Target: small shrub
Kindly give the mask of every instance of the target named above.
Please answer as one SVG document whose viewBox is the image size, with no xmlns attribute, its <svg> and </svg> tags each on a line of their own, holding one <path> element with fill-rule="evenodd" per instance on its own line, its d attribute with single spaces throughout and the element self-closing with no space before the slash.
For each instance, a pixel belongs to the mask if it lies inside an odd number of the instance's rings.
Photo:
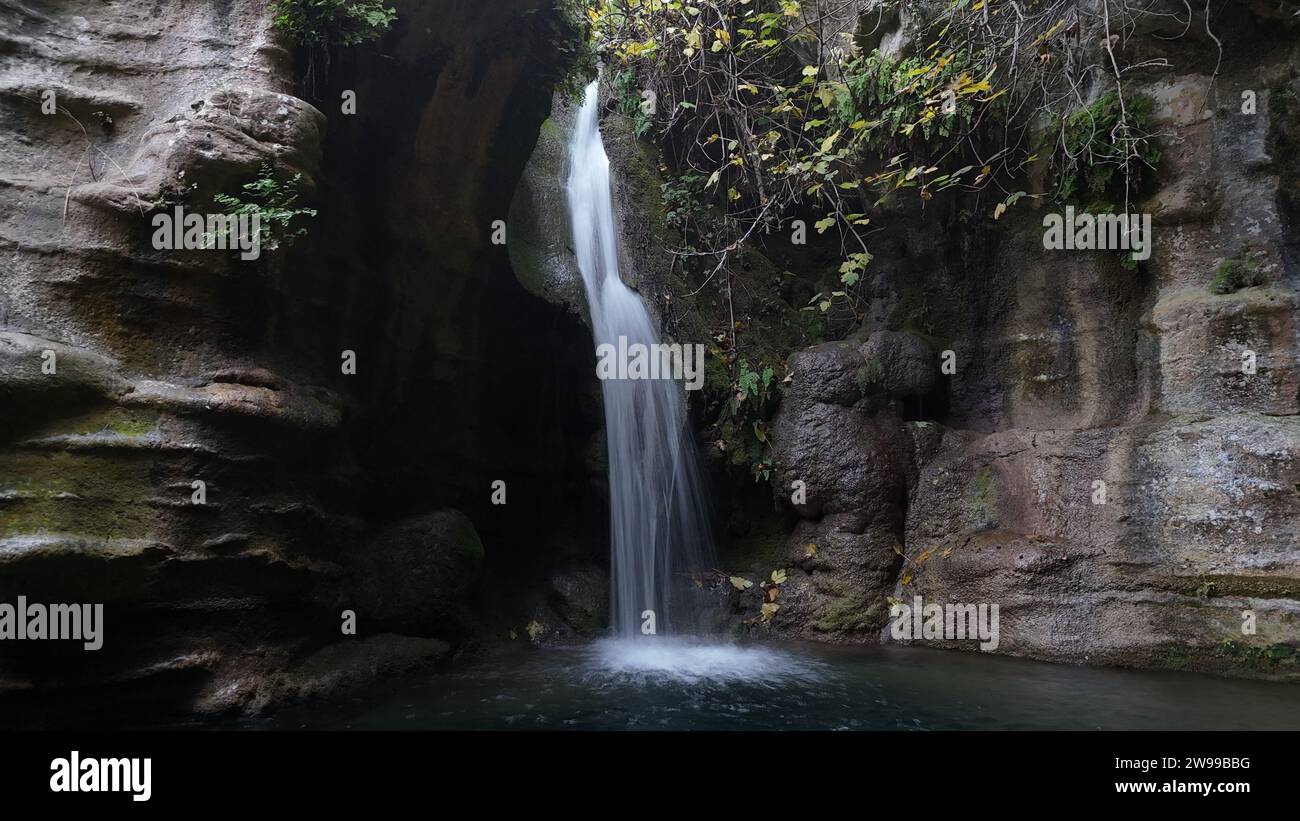
<svg viewBox="0 0 1300 821">
<path fill-rule="evenodd" d="M 1155 103 L 1151 98 L 1139 95 L 1122 103 L 1117 92 L 1109 91 L 1090 106 L 1054 118 L 1051 133 L 1058 136 L 1058 150 L 1052 157 L 1057 183 L 1056 199 L 1060 202 L 1083 202 L 1091 211 L 1100 213 L 1122 202 L 1139 187 L 1144 169 L 1153 169 L 1159 163 L 1161 154 L 1146 129 Z"/>
<path fill-rule="evenodd" d="M 286 246 L 291 245 L 298 238 L 306 235 L 307 231 L 303 226 L 291 227 L 297 217 L 314 217 L 318 212 L 314 209 L 297 207 L 298 192 L 297 186 L 301 178 L 299 173 L 284 183 L 277 180 L 270 165 L 263 164 L 257 178 L 241 187 L 242 194 L 235 195 L 219 193 L 212 198 L 228 215 L 259 214 L 258 240 L 262 248 L 274 250 L 282 244 Z M 215 241 L 216 237 L 208 237 L 209 242 Z"/>
<path fill-rule="evenodd" d="M 382 0 L 272 0 L 273 26 L 288 33 L 301 45 L 328 47 L 337 45 L 348 46 L 379 39 L 390 28 L 397 15 L 395 9 L 384 6 Z"/>
<path fill-rule="evenodd" d="M 1294 663 L 1297 657 L 1296 648 L 1280 643 L 1265 646 L 1251 645 L 1225 638 L 1218 648 L 1217 655 L 1221 657 L 1238 659 L 1257 667 L 1269 668 Z"/>
<path fill-rule="evenodd" d="M 880 382 L 884 375 L 884 369 L 880 362 L 873 359 L 856 370 L 854 376 L 854 382 L 860 394 L 865 397 L 870 391 L 872 386 Z"/>
<path fill-rule="evenodd" d="M 614 88 L 618 111 L 632 121 L 634 125 L 635 135 L 639 138 L 644 136 L 649 130 L 652 124 L 651 120 L 642 109 L 642 102 L 641 91 L 636 73 L 630 69 L 626 69 L 614 75 Z"/>
</svg>

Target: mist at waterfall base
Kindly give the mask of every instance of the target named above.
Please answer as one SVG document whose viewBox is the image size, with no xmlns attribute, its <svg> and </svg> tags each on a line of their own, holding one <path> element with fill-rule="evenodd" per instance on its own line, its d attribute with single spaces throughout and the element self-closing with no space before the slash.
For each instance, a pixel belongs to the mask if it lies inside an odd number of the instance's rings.
<svg viewBox="0 0 1300 821">
<path fill-rule="evenodd" d="M 698 580 L 713 560 L 708 510 L 695 447 L 687 429 L 682 385 L 671 379 L 602 379 L 608 457 L 611 534 L 611 619 L 614 638 L 597 644 L 596 662 L 614 672 L 657 670 L 687 676 L 691 670 L 760 668 L 773 663 L 774 652 L 730 645 L 701 643 L 706 603 Z M 588 85 L 569 145 L 568 200 L 577 265 L 582 274 L 595 345 L 627 343 L 651 346 L 661 342 L 653 321 L 639 295 L 622 281 L 609 163 L 599 128 L 599 80 Z M 653 635 L 643 633 L 646 624 L 653 624 Z"/>
</svg>

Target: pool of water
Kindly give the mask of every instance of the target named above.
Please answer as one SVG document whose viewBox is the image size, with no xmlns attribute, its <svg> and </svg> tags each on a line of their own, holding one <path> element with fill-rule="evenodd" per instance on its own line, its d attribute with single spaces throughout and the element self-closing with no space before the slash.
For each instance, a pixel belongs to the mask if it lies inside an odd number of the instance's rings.
<svg viewBox="0 0 1300 821">
<path fill-rule="evenodd" d="M 1225 679 L 1205 675 L 1066 666 L 979 654 L 894 646 L 848 647 L 796 644 L 766 645 L 705 644 L 654 639 L 631 642 L 603 641 L 580 647 L 546 649 L 480 660 L 452 671 L 389 684 L 365 697 L 282 713 L 273 721 L 275 727 L 321 729 L 646 729 L 984 730 L 989 729 L 1300 729 L 1300 686 Z"/>
</svg>

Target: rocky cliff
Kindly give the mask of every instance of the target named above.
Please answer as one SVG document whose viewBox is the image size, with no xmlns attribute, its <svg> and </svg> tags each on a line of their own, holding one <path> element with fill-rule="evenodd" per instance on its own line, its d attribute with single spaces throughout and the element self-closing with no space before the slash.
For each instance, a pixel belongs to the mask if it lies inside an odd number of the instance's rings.
<svg viewBox="0 0 1300 821">
<path fill-rule="evenodd" d="M 523 291 L 511 275 L 504 248 L 489 241 L 549 108 L 569 31 L 550 3 L 397 3 L 398 20 L 381 42 L 324 54 L 299 47 L 272 26 L 267 2 L 0 3 L 0 168 L 0 408 L 0 598 L 106 602 L 107 639 L 98 654 L 10 641 L 0 662 L 3 707 L 39 724 L 46 699 L 81 693 L 89 710 L 110 699 L 120 711 L 253 712 L 298 695 L 322 693 L 443 657 L 475 630 L 469 606 L 483 574 L 544 563 L 603 517 L 599 507 L 557 503 L 588 480 L 580 451 L 595 426 L 577 405 L 590 375 L 571 363 L 588 351 L 581 324 Z M 216 210 L 214 194 L 237 194 L 266 167 L 282 182 L 297 178 L 301 204 L 316 208 L 304 237 L 247 262 L 231 251 L 157 249 L 151 218 L 179 206 L 201 213 Z M 497 480 L 508 486 L 509 506 L 490 504 Z M 545 334 L 556 346 L 543 354 L 527 339 Z M 347 609 L 358 617 L 356 636 L 342 634 Z"/>
<path fill-rule="evenodd" d="M 91 653 L 59 643 L 8 642 L 0 659 L 0 710 L 21 724 L 88 721 L 111 702 L 113 717 L 252 713 L 441 661 L 483 639 L 590 634 L 602 626 L 607 518 L 597 386 L 558 193 L 567 114 L 551 100 L 575 34 L 547 0 L 395 2 L 399 17 L 381 41 L 322 54 L 286 40 L 261 0 L 58 2 L 0 2 L 0 477 L 0 599 L 106 603 L 105 648 Z M 837 249 L 756 236 L 735 254 L 725 299 L 683 278 L 657 151 L 617 114 L 605 119 L 631 281 L 678 342 L 745 336 L 752 349 L 788 360 L 768 428 L 773 461 L 751 476 L 755 454 L 726 448 L 699 396 L 691 407 L 718 489 L 724 568 L 779 586 L 721 589 L 740 633 L 846 642 L 887 642 L 890 600 L 1000 605 L 1001 652 L 1059 661 L 1164 667 L 1294 679 L 1300 632 L 1300 456 L 1296 222 L 1300 200 L 1300 57 L 1291 7 L 1237 2 L 1210 27 L 1171 16 L 1124 39 L 1140 69 L 1128 81 L 1150 100 L 1163 160 L 1138 209 L 1155 218 L 1154 254 L 1133 269 L 1109 252 L 1043 250 L 1043 203 L 1023 202 L 997 221 L 971 217 L 969 202 L 884 209 L 875 238 L 868 309 L 852 326 L 831 327 L 801 309 L 837 268 Z M 152 219 L 178 206 L 208 212 L 267 170 L 315 210 L 304 235 L 246 262 L 232 252 L 156 248 Z M 869 26 L 876 46 L 904 48 L 913 22 L 906 13 Z M 736 387 L 711 361 L 709 391 L 728 397 Z M 1025 184 L 1041 192 L 1041 168 Z"/>
<path fill-rule="evenodd" d="M 1295 143 L 1300 75 L 1294 9 L 1235 3 L 1212 18 L 1155 16 L 1114 42 L 1135 70 L 1124 77 L 1128 93 L 1151 101 L 1150 122 L 1162 157 L 1133 210 L 1153 217 L 1154 253 L 1134 266 L 1113 252 L 1045 250 L 1043 217 L 1061 206 L 1031 198 L 994 221 L 972 202 L 886 207 L 877 217 L 867 308 L 861 321 L 839 332 L 807 327 L 801 309 L 839 259 L 815 241 L 792 247 L 786 231 L 752 239 L 714 292 L 660 275 L 640 287 L 680 342 L 743 337 L 751 360 L 766 347 L 788 358 L 789 378 L 769 430 L 774 456 L 771 498 L 756 498 L 750 478 L 731 469 L 755 461 L 752 453 L 730 452 L 710 413 L 699 419 L 724 514 L 724 559 L 731 570 L 755 580 L 781 569 L 785 581 L 728 594 L 745 632 L 847 642 L 891 641 L 890 602 L 998 603 L 1002 616 L 999 652 L 1057 661 L 1205 670 L 1235 675 L 1295 679 L 1300 632 L 1300 447 Z M 890 16 L 867 3 L 856 37 L 862 48 L 905 49 L 918 35 L 924 5 Z M 623 192 L 658 188 L 655 164 L 617 146 L 629 123 L 613 102 L 605 126 Z M 626 221 L 639 226 L 662 219 L 672 205 L 621 196 Z M 627 280 L 662 267 L 662 249 L 633 254 Z M 1023 180 L 1028 194 L 1044 194 L 1045 158 Z M 724 398 L 742 389 L 724 379 L 713 386 Z M 972 650 L 972 642 L 933 642 Z"/>
</svg>

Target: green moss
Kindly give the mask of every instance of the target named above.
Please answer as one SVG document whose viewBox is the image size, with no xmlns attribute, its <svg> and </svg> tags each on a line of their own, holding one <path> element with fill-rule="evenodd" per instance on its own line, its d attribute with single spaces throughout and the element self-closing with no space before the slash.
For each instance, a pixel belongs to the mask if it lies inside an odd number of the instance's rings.
<svg viewBox="0 0 1300 821">
<path fill-rule="evenodd" d="M 1243 288 L 1266 284 L 1263 275 L 1258 265 L 1248 257 L 1242 255 L 1238 255 L 1226 260 L 1218 266 L 1209 287 L 1211 292 L 1220 295 L 1232 293 Z"/>
<path fill-rule="evenodd" d="M 1178 671 L 1185 670 L 1194 665 L 1198 656 L 1203 655 L 1203 651 L 1186 645 L 1176 644 L 1159 645 L 1152 652 L 1156 666 Z"/>
<path fill-rule="evenodd" d="M 159 511 L 146 501 L 157 495 L 151 477 L 152 458 L 146 454 L 126 451 L 49 451 L 19 450 L 0 454 L 0 476 L 21 476 L 21 481 L 0 484 L 0 490 L 16 490 L 20 495 L 0 506 L 0 537 L 46 533 L 78 533 L 113 538 L 144 538 L 157 531 Z"/>
<path fill-rule="evenodd" d="M 1169 579 L 1161 586 L 1169 591 L 1205 598 L 1222 597 L 1267 598 L 1300 598 L 1300 579 L 1283 577 L 1220 575 Z"/>
<path fill-rule="evenodd" d="M 823 609 L 813 626 L 821 632 L 836 633 L 872 631 L 878 628 L 880 618 L 885 603 L 871 601 L 866 593 L 841 582 L 837 582 L 832 586 L 833 595 L 830 601 Z"/>
<path fill-rule="evenodd" d="M 1276 670 L 1283 667 L 1296 667 L 1299 660 L 1296 648 L 1285 644 L 1255 645 L 1226 638 L 1220 645 L 1217 651 L 1218 656 L 1235 660 L 1254 668 L 1269 671 Z"/>
<path fill-rule="evenodd" d="M 156 420 L 126 420 L 115 424 L 109 428 L 114 432 L 126 436 L 144 436 L 156 430 Z"/>
<path fill-rule="evenodd" d="M 963 508 L 966 527 L 971 531 L 987 530 L 997 525 L 997 493 L 992 473 L 988 467 L 979 470 L 967 484 L 963 497 Z"/>
<path fill-rule="evenodd" d="M 1300 670 L 1300 655 L 1295 648 L 1284 644 L 1251 644 L 1227 638 L 1217 646 L 1205 646 L 1170 642 L 1109 657 L 1106 662 L 1125 666 L 1155 668 L 1257 678 L 1291 680 Z"/>
</svg>

